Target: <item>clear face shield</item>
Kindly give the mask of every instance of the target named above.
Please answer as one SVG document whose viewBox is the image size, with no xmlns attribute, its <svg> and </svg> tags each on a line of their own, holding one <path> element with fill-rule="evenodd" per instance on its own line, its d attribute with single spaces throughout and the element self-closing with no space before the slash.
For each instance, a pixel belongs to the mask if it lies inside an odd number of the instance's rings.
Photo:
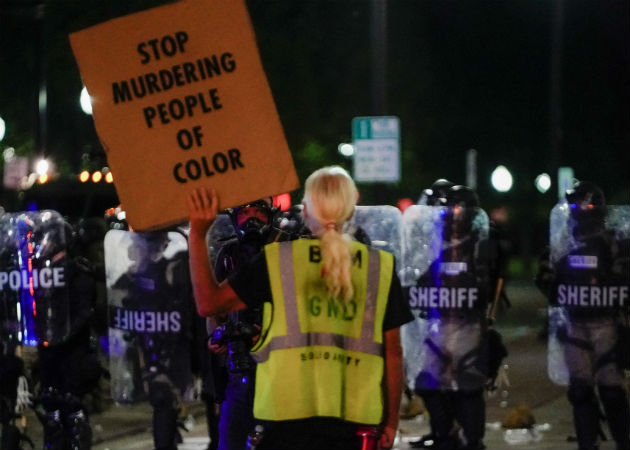
<svg viewBox="0 0 630 450">
<path fill-rule="evenodd" d="M 570 203 L 570 220 L 569 224 L 573 234 L 574 238 L 579 240 L 587 235 L 596 233 L 603 230 L 605 226 L 606 208 L 605 206 L 593 204 L 588 202 L 580 202 L 578 203 Z"/>
</svg>

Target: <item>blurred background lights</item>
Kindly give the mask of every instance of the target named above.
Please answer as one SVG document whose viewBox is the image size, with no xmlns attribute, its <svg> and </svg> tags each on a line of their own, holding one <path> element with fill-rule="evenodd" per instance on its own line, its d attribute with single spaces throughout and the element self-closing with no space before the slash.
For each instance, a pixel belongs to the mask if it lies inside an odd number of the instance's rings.
<svg viewBox="0 0 630 450">
<path fill-rule="evenodd" d="M 91 101 L 89 94 L 85 86 L 84 86 L 81 91 L 80 98 L 80 104 L 82 109 L 84 113 L 90 115 L 92 114 L 92 110 Z"/>
<path fill-rule="evenodd" d="M 2 141 L 5 135 L 6 129 L 6 125 L 4 120 L 0 116 L 0 141 Z"/>
<path fill-rule="evenodd" d="M 103 178 L 106 183 L 109 183 L 113 182 L 113 177 L 109 168 L 109 167 L 106 166 L 101 169 L 101 173 L 103 174 Z"/>
<path fill-rule="evenodd" d="M 11 161 L 15 156 L 15 149 L 12 147 L 7 147 L 3 152 L 3 157 L 5 162 Z"/>
<path fill-rule="evenodd" d="M 33 186 L 35 182 L 38 178 L 38 175 L 35 173 L 31 173 L 23 180 L 22 184 L 22 188 L 24 189 L 28 189 Z"/>
<path fill-rule="evenodd" d="M 49 170 L 49 162 L 45 159 L 41 159 L 36 163 L 35 167 L 35 171 L 39 176 L 47 174 Z"/>
<path fill-rule="evenodd" d="M 551 185 L 551 177 L 546 173 L 541 173 L 536 177 L 535 182 L 536 189 L 541 193 L 545 193 L 550 189 Z"/>
<path fill-rule="evenodd" d="M 511 188 L 513 184 L 513 178 L 509 170 L 503 165 L 498 165 L 494 170 L 491 175 L 491 183 L 494 189 L 500 192 L 508 192 Z"/>
<path fill-rule="evenodd" d="M 89 180 L 90 176 L 90 174 L 88 170 L 83 170 L 79 175 L 79 180 L 82 182 L 86 182 Z"/>
<path fill-rule="evenodd" d="M 273 206 L 276 207 L 280 208 L 281 211 L 287 211 L 291 206 L 291 197 L 289 193 L 282 193 L 284 194 L 280 194 L 273 197 Z"/>
<path fill-rule="evenodd" d="M 96 171 L 92 173 L 92 180 L 95 184 L 96 183 L 100 182 L 103 176 L 101 172 L 100 171 Z"/>
<path fill-rule="evenodd" d="M 401 212 L 404 212 L 408 207 L 413 205 L 414 201 L 410 198 L 402 198 L 398 200 L 396 205 Z"/>
<path fill-rule="evenodd" d="M 338 149 L 339 153 L 347 157 L 353 156 L 354 152 L 354 148 L 352 144 L 348 143 L 342 143 L 338 145 Z"/>
</svg>

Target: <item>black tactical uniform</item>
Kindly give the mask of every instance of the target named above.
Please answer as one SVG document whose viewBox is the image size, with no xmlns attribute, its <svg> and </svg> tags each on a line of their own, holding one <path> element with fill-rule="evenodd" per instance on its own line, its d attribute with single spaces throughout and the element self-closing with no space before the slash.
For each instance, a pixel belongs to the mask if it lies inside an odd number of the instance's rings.
<svg viewBox="0 0 630 450">
<path fill-rule="evenodd" d="M 442 248 L 439 256 L 417 282 L 418 302 L 426 302 L 415 306 L 422 310 L 428 322 L 429 330 L 423 344 L 426 348 L 426 355 L 423 367 L 415 381 L 415 390 L 422 397 L 431 418 L 432 440 L 430 445 L 426 438 L 414 443 L 414 447 L 431 447 L 446 450 L 460 449 L 460 444 L 456 432 L 456 421 L 461 427 L 466 441 L 464 449 L 484 449 L 485 407 L 483 391 L 488 375 L 484 340 L 486 329 L 486 311 L 489 293 L 488 274 L 488 241 L 475 234 L 473 223 L 479 203 L 476 194 L 466 186 L 454 186 L 448 189 L 443 200 L 438 196 L 436 206 L 445 205 L 442 233 Z"/>
<path fill-rule="evenodd" d="M 2 429 L 0 444 L 0 450 L 15 450 L 19 449 L 20 432 L 15 423 L 16 416 L 15 411 L 19 376 L 25 376 L 23 360 L 16 355 L 16 349 L 19 344 L 18 337 L 19 320 L 16 314 L 17 293 L 11 290 L 0 290 L 0 425 Z M 3 241 L 0 245 L 0 271 L 8 273 L 17 268 L 15 257 L 15 249 L 9 236 L 3 235 Z"/>
<path fill-rule="evenodd" d="M 565 194 L 570 210 L 569 231 L 575 244 L 567 248 L 568 252 L 550 266 L 544 264 L 538 277 L 538 283 L 548 296 L 553 306 L 563 312 L 564 320 L 557 330 L 551 330 L 561 345 L 569 378 L 568 398 L 572 405 L 575 427 L 580 450 L 596 450 L 599 431 L 599 405 L 596 394 L 596 388 L 603 407 L 612 436 L 620 450 L 630 450 L 630 410 L 623 384 L 624 380 L 620 368 L 619 343 L 619 319 L 623 309 L 628 307 L 628 262 L 630 255 L 628 251 L 628 239 L 619 240 L 604 226 L 606 211 L 604 195 L 597 185 L 589 182 L 580 182 Z"/>
<path fill-rule="evenodd" d="M 36 401 L 41 407 L 36 410 L 44 428 L 44 440 L 46 448 L 51 450 L 71 448 L 78 450 L 90 450 L 92 435 L 87 407 L 83 404 L 83 397 L 97 388 L 99 380 L 104 372 L 98 361 L 90 326 L 96 299 L 96 276 L 92 265 L 85 257 L 70 255 L 70 250 L 60 249 L 58 253 L 50 255 L 50 259 L 56 266 L 64 266 L 70 310 L 70 332 L 66 340 L 58 343 L 40 342 L 37 347 L 38 359 L 36 371 L 39 382 L 39 392 Z M 71 244 L 73 236 L 72 229 L 66 224 L 66 242 Z"/>
<path fill-rule="evenodd" d="M 190 356 L 187 351 L 182 351 L 182 347 L 187 348 L 193 337 L 189 326 L 192 313 L 192 305 L 186 254 L 182 252 L 167 259 L 161 254 L 168 244 L 168 235 L 164 233 L 145 233 L 143 241 L 146 245 L 146 254 L 142 254 L 141 245 L 129 247 L 130 258 L 136 264 L 131 270 L 123 275 L 113 284 L 112 289 L 125 293 L 122 302 L 123 309 L 132 311 L 147 312 L 155 311 L 170 319 L 163 325 L 168 328 L 160 332 L 152 331 L 129 330 L 124 337 L 128 342 L 128 359 L 134 361 L 137 366 L 133 372 L 136 376 L 132 398 L 139 399 L 147 398 L 153 408 L 152 427 L 155 450 L 175 450 L 180 437 L 177 428 L 183 393 L 191 376 L 191 365 Z"/>
<path fill-rule="evenodd" d="M 15 342 L 11 342 L 8 335 L 4 330 L 0 330 L 0 373 L 0 425 L 2 429 L 0 437 L 0 450 L 19 450 L 21 441 L 23 436 L 15 423 L 16 416 L 15 411 L 19 376 L 25 376 L 23 360 L 16 355 L 15 349 L 16 347 Z"/>
</svg>

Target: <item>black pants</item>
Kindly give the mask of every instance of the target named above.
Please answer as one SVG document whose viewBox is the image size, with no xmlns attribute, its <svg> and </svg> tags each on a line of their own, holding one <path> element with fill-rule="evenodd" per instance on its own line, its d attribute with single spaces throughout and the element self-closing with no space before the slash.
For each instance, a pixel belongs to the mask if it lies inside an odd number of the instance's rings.
<svg viewBox="0 0 630 450">
<path fill-rule="evenodd" d="M 431 419 L 430 425 L 432 431 L 435 435 L 439 450 L 451 450 L 459 447 L 458 439 L 454 431 L 456 421 L 460 425 L 467 442 L 467 447 L 474 448 L 482 442 L 485 432 L 485 403 L 482 389 L 470 391 L 444 391 L 427 389 L 417 391 L 423 400 Z"/>
<path fill-rule="evenodd" d="M 275 422 L 263 422 L 264 434 L 262 441 L 256 450 L 362 450 L 362 440 L 358 433 L 359 425 L 335 419 L 314 418 L 302 420 Z"/>
<path fill-rule="evenodd" d="M 591 450 L 597 448 L 600 414 L 599 403 L 595 394 L 595 388 L 587 385 L 574 384 L 569 387 L 568 398 L 573 408 L 574 423 L 578 442 L 581 450 Z M 620 386 L 603 386 L 599 385 L 598 389 L 611 434 L 619 450 L 630 450 L 630 410 L 624 389 Z"/>
</svg>

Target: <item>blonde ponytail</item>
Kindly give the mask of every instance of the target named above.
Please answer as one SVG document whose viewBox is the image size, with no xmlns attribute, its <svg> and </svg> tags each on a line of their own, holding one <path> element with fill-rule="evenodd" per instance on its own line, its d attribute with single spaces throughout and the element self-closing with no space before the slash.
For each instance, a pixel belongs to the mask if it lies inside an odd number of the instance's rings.
<svg viewBox="0 0 630 450">
<path fill-rule="evenodd" d="M 322 275 L 325 281 L 328 292 L 333 296 L 348 300 L 352 298 L 354 294 L 351 276 L 351 266 L 350 239 L 340 233 L 344 223 L 351 217 L 358 197 L 358 193 L 354 182 L 350 176 L 343 168 L 336 166 L 320 168 L 307 178 L 305 185 L 304 203 L 310 215 L 319 225 L 318 229 L 314 230 L 321 242 L 322 260 Z"/>
</svg>

